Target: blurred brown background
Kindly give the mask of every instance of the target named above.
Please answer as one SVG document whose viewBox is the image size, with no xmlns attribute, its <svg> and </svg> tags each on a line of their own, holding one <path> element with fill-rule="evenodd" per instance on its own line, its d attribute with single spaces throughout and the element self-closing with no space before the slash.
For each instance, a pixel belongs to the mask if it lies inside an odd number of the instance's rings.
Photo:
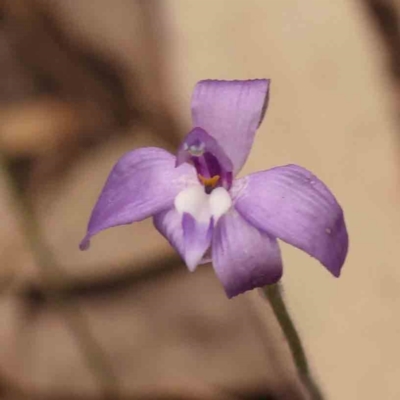
<svg viewBox="0 0 400 400">
<path fill-rule="evenodd" d="M 104 232 L 93 240 L 91 251 L 83 253 L 77 249 L 93 205 L 112 165 L 125 151 L 145 145 L 157 145 L 173 150 L 190 127 L 190 96 L 196 81 L 208 78 L 229 79 L 272 78 L 270 107 L 243 173 L 295 162 L 313 171 L 332 188 L 344 208 L 350 236 L 350 252 L 340 280 L 333 279 L 315 260 L 283 244 L 285 298 L 304 342 L 313 373 L 327 399 L 400 399 L 399 309 L 400 305 L 400 206 L 399 122 L 400 110 L 400 3 L 396 0 L 279 0 L 96 0 L 80 1 L 46 0 L 0 0 L 0 147 L 2 164 L 0 171 L 0 399 L 137 399 L 307 399 L 281 331 L 268 303 L 256 291 L 228 300 L 209 265 L 190 274 L 149 221 Z"/>
</svg>

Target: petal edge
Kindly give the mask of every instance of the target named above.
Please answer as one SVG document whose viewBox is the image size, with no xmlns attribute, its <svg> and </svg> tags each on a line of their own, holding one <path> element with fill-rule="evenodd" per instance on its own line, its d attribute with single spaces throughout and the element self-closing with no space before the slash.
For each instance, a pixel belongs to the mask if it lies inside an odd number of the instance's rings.
<svg viewBox="0 0 400 400">
<path fill-rule="evenodd" d="M 348 251 L 348 235 L 342 209 L 335 198 L 326 185 L 309 171 L 297 165 L 288 165 L 252 174 L 240 180 L 239 185 L 244 183 L 244 188 L 236 198 L 235 207 L 246 220 L 256 227 L 304 251 L 319 260 L 335 277 L 339 276 Z"/>
<path fill-rule="evenodd" d="M 101 231 L 110 227 L 127 224 L 142 220 L 172 206 L 175 196 L 185 185 L 185 180 L 196 179 L 194 168 L 187 163 L 175 169 L 175 157 L 163 149 L 150 147 L 135 150 L 123 155 L 113 168 L 104 186 L 90 217 L 87 233 L 80 245 L 82 251 L 89 247 L 91 237 Z"/>
<path fill-rule="evenodd" d="M 191 102 L 193 126 L 202 128 L 216 139 L 234 165 L 234 175 L 238 173 L 246 161 L 252 145 L 256 131 L 264 117 L 268 104 L 270 80 L 264 79 L 256 79 L 240 81 L 204 80 L 199 82 L 195 87 Z"/>
<path fill-rule="evenodd" d="M 282 261 L 279 246 L 276 240 L 266 233 L 258 230 L 247 222 L 240 214 L 235 211 L 231 211 L 220 219 L 214 231 L 213 240 L 213 266 L 218 277 L 225 289 L 226 293 L 229 298 L 233 297 L 248 290 L 275 283 L 282 277 Z"/>
</svg>

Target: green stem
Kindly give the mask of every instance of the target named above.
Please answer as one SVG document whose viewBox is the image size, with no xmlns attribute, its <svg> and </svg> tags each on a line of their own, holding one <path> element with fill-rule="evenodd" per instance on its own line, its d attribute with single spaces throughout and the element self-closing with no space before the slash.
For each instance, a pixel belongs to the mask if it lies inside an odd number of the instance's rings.
<svg viewBox="0 0 400 400">
<path fill-rule="evenodd" d="M 310 395 L 312 400 L 323 400 L 323 396 L 321 391 L 314 380 L 312 376 L 303 345 L 285 304 L 283 299 L 281 287 L 279 284 L 276 284 L 265 287 L 263 290 L 270 303 L 276 317 L 280 325 L 288 343 L 290 350 L 300 378 Z"/>
</svg>

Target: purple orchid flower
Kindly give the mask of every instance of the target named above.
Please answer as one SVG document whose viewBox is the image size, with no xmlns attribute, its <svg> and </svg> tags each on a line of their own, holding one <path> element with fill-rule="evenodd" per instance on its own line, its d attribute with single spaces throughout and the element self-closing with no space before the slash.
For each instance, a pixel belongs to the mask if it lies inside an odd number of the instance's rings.
<svg viewBox="0 0 400 400">
<path fill-rule="evenodd" d="M 224 81 L 208 80 L 197 83 L 192 99 L 192 116 L 194 129 L 188 134 L 180 146 L 176 157 L 163 149 L 151 147 L 138 149 L 128 153 L 119 160 L 111 172 L 90 218 L 87 234 L 79 246 L 82 250 L 88 248 L 92 236 L 105 229 L 115 226 L 132 223 L 153 216 L 154 225 L 182 257 L 191 272 L 197 265 L 212 261 L 216 274 L 223 285 L 229 298 L 248 290 L 277 282 L 282 277 L 282 261 L 277 238 L 294 245 L 320 261 L 334 276 L 339 277 L 348 249 L 348 238 L 342 209 L 328 188 L 310 172 L 298 165 L 287 165 L 255 173 L 239 179 L 234 179 L 245 162 L 250 151 L 257 128 L 261 123 L 268 105 L 269 80 L 259 79 L 244 81 Z"/>
</svg>

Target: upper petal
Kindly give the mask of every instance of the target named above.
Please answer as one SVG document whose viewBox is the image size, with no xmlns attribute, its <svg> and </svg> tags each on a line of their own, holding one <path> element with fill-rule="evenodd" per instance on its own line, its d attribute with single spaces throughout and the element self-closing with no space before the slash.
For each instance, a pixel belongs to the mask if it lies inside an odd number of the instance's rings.
<svg viewBox="0 0 400 400">
<path fill-rule="evenodd" d="M 196 85 L 192 99 L 192 117 L 194 126 L 202 128 L 218 141 L 233 164 L 235 174 L 241 169 L 246 160 L 251 148 L 256 130 L 261 123 L 265 113 L 268 102 L 269 80 L 262 79 L 242 81 L 227 81 L 209 80 L 201 81 Z"/>
<path fill-rule="evenodd" d="M 250 175 L 237 182 L 244 187 L 237 196 L 235 206 L 238 211 L 254 226 L 299 248 L 316 258 L 335 276 L 339 276 L 341 268 L 346 258 L 348 247 L 348 237 L 342 209 L 328 188 L 310 172 L 303 168 L 295 165 L 286 165 Z"/>
<path fill-rule="evenodd" d="M 102 230 L 118 225 L 127 224 L 144 219 L 165 209 L 172 207 L 176 195 L 185 185 L 185 181 L 191 179 L 196 180 L 195 169 L 187 163 L 175 169 L 175 157 L 163 149 L 149 147 L 135 150 L 124 155 L 117 163 L 112 170 L 93 210 L 88 226 L 87 234 L 80 244 L 81 249 L 88 249 L 90 237 Z"/>
<path fill-rule="evenodd" d="M 228 297 L 233 297 L 245 291 L 277 282 L 280 278 L 282 274 L 282 265 L 279 247 L 277 241 L 266 233 L 258 230 L 242 218 L 237 212 L 233 211 L 223 216 L 215 227 L 213 236 L 212 251 L 213 266 L 218 277 L 224 287 Z"/>
</svg>

